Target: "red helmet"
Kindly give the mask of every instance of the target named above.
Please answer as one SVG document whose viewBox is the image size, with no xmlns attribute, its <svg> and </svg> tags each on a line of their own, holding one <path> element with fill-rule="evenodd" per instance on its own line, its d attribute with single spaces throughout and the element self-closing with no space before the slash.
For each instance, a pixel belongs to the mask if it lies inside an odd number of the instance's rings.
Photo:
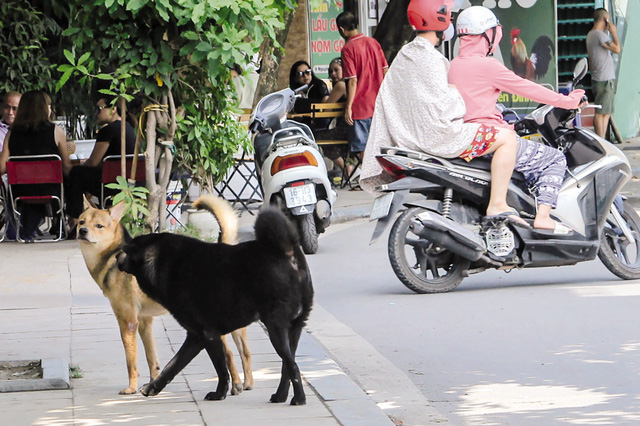
<svg viewBox="0 0 640 426">
<path fill-rule="evenodd" d="M 451 13 L 454 2 L 453 0 L 411 0 L 407 12 L 409 22 L 413 29 L 419 31 L 445 31 L 449 26 L 451 22 Z"/>
</svg>

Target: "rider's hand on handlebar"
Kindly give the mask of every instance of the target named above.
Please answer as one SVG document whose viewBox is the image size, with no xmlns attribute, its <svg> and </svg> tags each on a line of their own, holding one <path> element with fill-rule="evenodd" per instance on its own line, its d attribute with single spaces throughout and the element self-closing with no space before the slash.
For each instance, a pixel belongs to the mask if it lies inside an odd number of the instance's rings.
<svg viewBox="0 0 640 426">
<path fill-rule="evenodd" d="M 585 95 L 585 91 L 581 89 L 576 89 L 569 93 L 568 97 L 572 99 L 575 103 L 575 107 L 573 108 L 580 108 L 583 104 L 584 103 L 583 98 Z"/>
<path fill-rule="evenodd" d="M 587 96 L 583 96 L 580 103 L 577 108 L 579 110 L 585 107 L 589 107 L 587 106 L 589 105 Z"/>
</svg>

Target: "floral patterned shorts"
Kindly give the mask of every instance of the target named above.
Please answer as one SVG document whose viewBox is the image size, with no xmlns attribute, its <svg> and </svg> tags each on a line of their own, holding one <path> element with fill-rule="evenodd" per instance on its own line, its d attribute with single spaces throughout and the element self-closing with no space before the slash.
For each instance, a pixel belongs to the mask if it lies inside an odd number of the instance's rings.
<svg viewBox="0 0 640 426">
<path fill-rule="evenodd" d="M 496 140 L 497 129 L 493 126 L 480 125 L 472 142 L 459 157 L 469 161 L 478 156 L 480 156 L 486 152 Z"/>
</svg>

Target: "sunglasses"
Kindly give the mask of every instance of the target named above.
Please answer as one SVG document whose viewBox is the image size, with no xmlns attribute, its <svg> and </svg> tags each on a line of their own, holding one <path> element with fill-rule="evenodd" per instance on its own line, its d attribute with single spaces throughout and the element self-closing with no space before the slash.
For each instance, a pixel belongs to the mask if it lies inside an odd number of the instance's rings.
<svg viewBox="0 0 640 426">
<path fill-rule="evenodd" d="M 304 71 L 297 72 L 297 76 L 300 77 L 304 76 L 305 74 L 307 75 L 311 75 L 312 71 L 311 69 L 308 69 Z"/>
<path fill-rule="evenodd" d="M 96 114 L 100 113 L 102 109 L 107 108 L 107 106 L 96 106 L 95 111 Z"/>
</svg>

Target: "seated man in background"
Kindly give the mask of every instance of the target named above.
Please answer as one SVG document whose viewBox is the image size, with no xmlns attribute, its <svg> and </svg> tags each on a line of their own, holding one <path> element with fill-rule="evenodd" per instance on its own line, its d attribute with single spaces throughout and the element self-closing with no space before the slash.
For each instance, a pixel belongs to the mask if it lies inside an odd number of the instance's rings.
<svg viewBox="0 0 640 426">
<path fill-rule="evenodd" d="M 0 105 L 0 151 L 2 151 L 5 138 L 9 130 L 9 127 L 12 126 L 16 115 L 21 97 L 21 93 L 13 91 L 9 91 L 4 96 Z"/>
<path fill-rule="evenodd" d="M 101 98 L 96 105 L 96 122 L 101 128 L 97 134 L 95 146 L 90 156 L 82 165 L 73 167 L 70 173 L 66 199 L 67 204 L 66 211 L 69 217 L 69 238 L 75 239 L 77 219 L 83 210 L 83 194 L 87 192 L 97 196 L 101 190 L 102 172 L 102 160 L 107 156 L 121 154 L 121 114 L 118 105 L 111 106 L 111 99 Z M 134 128 L 125 121 L 126 131 L 126 154 L 134 154 L 136 136 Z"/>
</svg>

